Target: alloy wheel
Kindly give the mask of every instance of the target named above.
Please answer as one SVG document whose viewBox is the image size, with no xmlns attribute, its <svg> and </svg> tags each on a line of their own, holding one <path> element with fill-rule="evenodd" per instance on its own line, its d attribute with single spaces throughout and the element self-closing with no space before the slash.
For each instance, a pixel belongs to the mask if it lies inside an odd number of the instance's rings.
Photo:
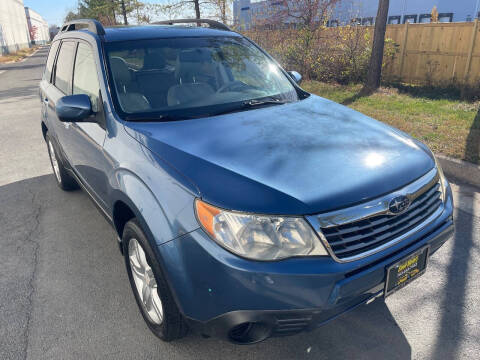
<svg viewBox="0 0 480 360">
<path fill-rule="evenodd" d="M 60 171 L 59 166 L 55 153 L 53 145 L 51 141 L 52 140 L 48 140 L 49 154 L 53 170 L 56 178 L 59 183 L 61 183 Z"/>
<path fill-rule="evenodd" d="M 158 291 L 157 283 L 154 276 L 153 271 L 147 261 L 145 252 L 137 239 L 133 238 L 129 241 L 128 250 L 128 254 L 131 271 L 140 301 L 143 309 L 151 322 L 158 325 L 162 323 L 163 319 L 163 306 Z"/>
</svg>

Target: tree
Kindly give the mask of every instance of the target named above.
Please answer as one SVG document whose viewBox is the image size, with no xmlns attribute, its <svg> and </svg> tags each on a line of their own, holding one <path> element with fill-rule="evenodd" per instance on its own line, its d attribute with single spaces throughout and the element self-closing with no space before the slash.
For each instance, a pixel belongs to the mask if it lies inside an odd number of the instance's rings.
<svg viewBox="0 0 480 360">
<path fill-rule="evenodd" d="M 134 15 L 132 16 L 136 18 L 137 22 L 145 22 L 146 16 L 142 11 L 146 8 L 145 4 L 137 0 L 110 0 L 117 3 L 118 10 L 121 15 L 123 19 L 123 24 L 128 26 L 128 17 Z"/>
<path fill-rule="evenodd" d="M 80 19 L 81 17 L 79 13 L 76 13 L 72 11 L 69 11 L 65 17 L 64 22 L 68 22 L 76 19 Z"/>
<path fill-rule="evenodd" d="M 38 30 L 37 26 L 33 25 L 34 26 L 29 26 L 29 32 L 30 38 L 33 44 L 35 42 L 36 36 L 38 32 Z"/>
<path fill-rule="evenodd" d="M 162 6 L 162 11 L 167 14 L 171 18 L 176 17 L 182 14 L 186 11 L 194 10 L 196 20 L 201 18 L 201 14 L 200 5 L 208 3 L 208 1 L 202 2 L 199 0 L 182 0 L 178 1 L 172 0 L 170 2 Z"/>
<path fill-rule="evenodd" d="M 316 28 L 318 24 L 324 24 L 328 20 L 329 12 L 336 3 L 340 2 L 340 0 L 283 0 L 280 9 L 276 18 L 281 20 L 283 22 L 293 20 L 293 22 L 298 23 L 304 27 L 308 27 L 312 29 Z"/>
<path fill-rule="evenodd" d="M 230 16 L 230 10 L 232 2 L 232 0 L 209 0 L 210 6 L 212 11 L 212 15 L 217 18 L 223 23 L 227 23 Z"/>
<path fill-rule="evenodd" d="M 55 24 L 53 24 L 49 26 L 49 30 L 50 40 L 54 40 L 53 39 L 57 34 L 59 31 L 59 27 Z"/>
<path fill-rule="evenodd" d="M 365 95 L 371 93 L 380 87 L 383 61 L 386 28 L 389 5 L 389 0 L 379 0 L 377 16 L 375 24 L 373 44 L 366 81 L 360 94 Z"/>
<path fill-rule="evenodd" d="M 121 8 L 121 12 L 123 16 L 124 24 L 124 25 L 128 25 L 127 12 L 125 1 L 126 0 L 121 0 L 120 2 Z"/>
<path fill-rule="evenodd" d="M 117 25 L 116 16 L 118 8 L 117 0 L 80 0 L 77 13 L 71 12 L 68 13 L 66 20 L 73 20 L 81 18 L 91 18 L 95 19 L 99 21 L 105 25 Z"/>
<path fill-rule="evenodd" d="M 128 19 L 133 15 L 134 18 L 137 18 L 137 22 L 144 22 L 148 17 L 141 10 L 145 9 L 145 4 L 137 0 L 80 0 L 77 13 L 70 11 L 66 16 L 65 21 L 68 21 L 81 18 L 93 18 L 98 20 L 105 25 L 117 25 L 117 16 L 121 16 L 122 22 L 125 26 L 129 23 Z"/>
</svg>

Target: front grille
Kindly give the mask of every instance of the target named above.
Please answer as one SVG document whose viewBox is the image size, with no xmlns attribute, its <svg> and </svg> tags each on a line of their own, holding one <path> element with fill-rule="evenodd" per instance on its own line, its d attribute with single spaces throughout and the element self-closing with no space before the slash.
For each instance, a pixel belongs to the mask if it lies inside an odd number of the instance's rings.
<svg viewBox="0 0 480 360">
<path fill-rule="evenodd" d="M 392 241 L 418 226 L 434 213 L 442 205 L 440 184 L 437 181 L 425 189 L 424 192 L 413 201 L 407 211 L 399 215 L 394 216 L 386 214 L 379 215 L 356 221 L 336 226 L 320 228 L 336 257 L 342 259 L 354 257 L 383 245 Z"/>
</svg>

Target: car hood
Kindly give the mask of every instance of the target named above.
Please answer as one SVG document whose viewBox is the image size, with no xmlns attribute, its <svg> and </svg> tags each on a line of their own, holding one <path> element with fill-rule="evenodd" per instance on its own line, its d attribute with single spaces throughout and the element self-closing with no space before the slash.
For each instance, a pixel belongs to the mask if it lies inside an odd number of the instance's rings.
<svg viewBox="0 0 480 360">
<path fill-rule="evenodd" d="M 197 187 L 205 201 L 223 208 L 257 213 L 298 215 L 319 213 L 344 207 L 386 194 L 404 186 L 422 176 L 435 166 L 433 156 L 425 146 L 403 133 L 346 107 L 325 99 L 312 95 L 306 99 L 298 102 L 200 119 L 169 122 L 126 123 L 127 132 L 193 182 Z"/>
</svg>

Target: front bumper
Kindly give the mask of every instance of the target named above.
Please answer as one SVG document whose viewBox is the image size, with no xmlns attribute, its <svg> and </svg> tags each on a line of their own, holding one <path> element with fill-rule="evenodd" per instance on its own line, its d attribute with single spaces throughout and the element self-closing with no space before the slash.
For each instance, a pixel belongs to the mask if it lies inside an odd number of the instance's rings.
<svg viewBox="0 0 480 360">
<path fill-rule="evenodd" d="M 194 330 L 209 336 L 226 337 L 231 329 L 243 323 L 262 323 L 266 328 L 267 336 L 284 335 L 312 329 L 383 294 L 386 267 L 429 243 L 432 254 L 452 236 L 454 231 L 452 195 L 449 189 L 444 212 L 429 225 L 407 239 L 367 258 L 347 263 L 339 263 L 328 257 L 295 258 L 273 262 L 252 261 L 240 258 L 228 252 L 212 241 L 204 231 L 200 229 L 158 247 L 172 290 L 180 309 Z"/>
</svg>

